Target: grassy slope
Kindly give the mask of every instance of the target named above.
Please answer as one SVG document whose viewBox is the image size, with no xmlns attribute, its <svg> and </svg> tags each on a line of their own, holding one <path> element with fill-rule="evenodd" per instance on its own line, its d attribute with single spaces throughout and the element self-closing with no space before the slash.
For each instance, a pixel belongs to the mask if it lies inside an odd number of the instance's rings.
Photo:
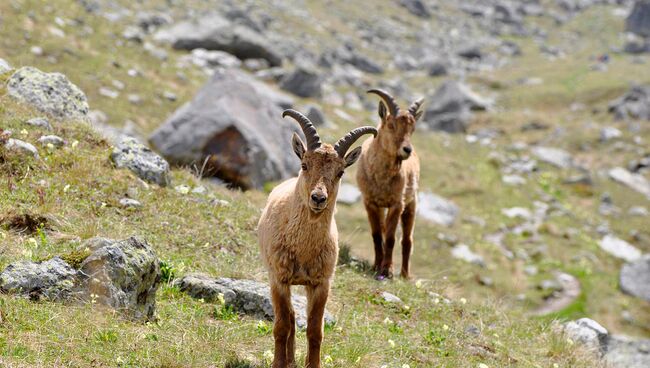
<svg viewBox="0 0 650 368">
<path fill-rule="evenodd" d="M 424 280 L 419 286 L 398 281 L 378 285 L 365 274 L 344 266 L 338 272 L 330 307 L 340 322 L 326 333 L 325 353 L 328 366 L 435 366 L 476 366 L 480 361 L 492 366 L 597 366 L 567 342 L 549 332 L 549 320 L 530 320 L 514 295 L 526 292 L 534 305 L 540 298 L 531 286 L 556 268 L 578 275 L 585 285 L 585 295 L 562 316 L 592 316 L 614 330 L 637 334 L 648 334 L 648 306 L 617 292 L 616 271 L 621 264 L 596 249 L 593 233 L 583 232 L 565 238 L 566 229 L 595 221 L 599 194 L 607 190 L 624 210 L 637 202 L 638 195 L 598 177 L 593 196 L 577 197 L 571 188 L 560 185 L 563 172 L 532 176 L 525 187 L 516 189 L 501 185 L 499 171 L 487 160 L 488 148 L 466 144 L 462 138 L 420 133 L 415 142 L 423 161 L 423 186 L 455 200 L 463 210 L 463 216 L 476 215 L 488 220 L 486 228 L 462 222 L 447 230 L 418 220 L 414 272 Z M 234 193 L 210 186 L 212 196 L 230 201 L 230 206 L 214 207 L 206 197 L 144 186 L 128 172 L 113 170 L 107 160 L 111 147 L 81 125 L 65 122 L 55 125 L 56 133 L 78 146 L 47 153 L 41 148 L 43 161 L 2 165 L 3 177 L 12 169 L 13 191 L 1 183 L 0 215 L 26 212 L 47 216 L 53 225 L 42 240 L 38 235 L 2 230 L 0 242 L 0 267 L 27 256 L 36 259 L 70 251 L 80 240 L 95 236 L 122 237 L 143 234 L 180 273 L 192 271 L 265 280 L 257 255 L 254 229 L 258 208 L 263 205 L 263 193 Z M 98 366 L 222 366 L 228 361 L 264 362 L 264 352 L 272 348 L 270 331 L 246 316 L 235 322 L 228 314 L 214 313 L 221 307 L 188 299 L 165 285 L 158 299 L 159 323 L 142 325 L 125 322 L 110 312 L 98 313 L 91 306 L 71 307 L 0 296 L 0 362 L 12 366 L 87 366 L 89 361 Z M 6 26 L 0 32 L 0 50 L 15 65 L 28 65 L 64 72 L 88 94 L 92 107 L 108 112 L 114 125 L 131 118 L 147 133 L 190 96 L 203 80 L 199 74 L 186 70 L 187 80 L 177 78 L 173 51 L 169 63 L 161 63 L 134 45 L 115 45 L 121 29 L 86 13 L 72 0 L 63 0 L 56 13 L 67 19 L 82 19 L 96 31 L 83 36 L 79 27 L 64 27 L 65 40 L 50 36 L 46 26 L 52 23 L 52 12 L 35 1 L 22 1 L 23 9 L 17 12 L 5 1 L 0 6 Z M 611 120 L 606 114 L 590 115 L 590 106 L 602 108 L 608 99 L 623 91 L 644 67 L 616 55 L 608 74 L 588 71 L 589 56 L 604 51 L 597 39 L 566 59 L 548 63 L 530 41 L 523 41 L 525 55 L 506 70 L 469 80 L 486 93 L 499 93 L 499 112 L 478 116 L 477 126 L 496 126 L 510 133 L 498 143 L 520 140 L 532 142 L 543 137 L 520 133 L 518 127 L 534 118 L 568 131 L 555 145 L 563 146 L 602 168 L 626 162 L 633 154 L 613 150 L 607 157 L 577 150 L 581 143 L 596 145 L 597 128 L 585 132 L 583 122 L 594 120 L 599 126 Z M 553 218 L 544 237 L 549 255 L 535 262 L 543 273 L 534 280 L 522 275 L 523 261 L 509 262 L 480 238 L 508 221 L 500 213 L 501 207 L 528 206 L 549 186 L 577 216 Z M 340 208 L 337 216 L 343 241 L 352 246 L 353 253 L 368 257 L 371 247 L 363 210 L 359 205 Z M 1 97 L 0 126 L 33 143 L 40 132 L 22 125 L 21 121 L 38 114 Z M 447 248 L 436 239 L 439 232 L 455 235 L 485 256 L 491 266 L 483 270 L 451 260 Z M 604 30 L 621 28 L 620 21 L 597 8 L 562 29 L 608 35 Z M 524 76 L 539 76 L 546 82 L 540 86 L 490 90 L 491 80 L 513 82 Z M 99 86 L 111 86 L 113 78 L 127 83 L 117 101 L 98 96 Z M 643 230 L 641 219 L 611 220 L 611 227 L 624 238 L 631 229 Z M 404 299 L 410 310 L 383 305 L 376 295 L 385 289 Z M 121 210 L 116 204 L 128 191 L 145 205 L 140 211 Z M 174 172 L 174 184 L 200 185 L 195 177 L 183 170 Z M 35 43 L 59 61 L 54 65 L 28 52 Z M 497 284 L 493 289 L 476 285 L 476 274 L 492 276 Z M 439 80 L 412 80 L 413 89 L 430 90 Z M 622 323 L 620 310 L 628 309 L 639 322 L 635 326 Z M 126 94 L 135 92 L 146 98 L 141 107 L 128 104 Z M 573 101 L 587 103 L 587 112 L 570 113 L 567 106 Z M 598 255 L 600 262 L 573 258 L 586 250 Z M 507 239 L 510 248 L 531 247 L 524 239 Z M 174 104 L 159 95 L 169 89 L 181 97 Z M 332 138 L 353 125 L 339 120 L 340 130 L 323 133 Z M 452 304 L 436 303 L 430 292 L 446 295 Z M 133 66 L 146 74 L 136 80 L 125 74 Z M 480 337 L 463 333 L 469 324 L 481 328 Z M 300 356 L 304 356 L 304 333 L 299 334 Z M 31 33 L 29 42 L 21 38 L 25 28 Z M 350 112 L 365 122 L 369 115 Z M 25 16 L 26 9 L 34 10 L 34 19 Z M 350 15 L 361 10 L 350 5 Z M 555 32 L 550 41 L 562 39 Z M 648 251 L 648 244 L 636 244 Z M 640 135 L 650 137 L 646 128 Z M 113 67 L 115 58 L 122 67 Z M 37 192 L 42 187 L 42 203 Z M 315 13 L 319 4 L 311 4 Z"/>
</svg>

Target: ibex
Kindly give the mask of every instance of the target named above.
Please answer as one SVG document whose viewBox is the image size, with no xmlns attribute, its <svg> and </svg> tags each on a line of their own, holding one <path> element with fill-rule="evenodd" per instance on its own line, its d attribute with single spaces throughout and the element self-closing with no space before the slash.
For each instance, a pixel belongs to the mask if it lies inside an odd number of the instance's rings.
<svg viewBox="0 0 650 368">
<path fill-rule="evenodd" d="M 414 131 L 416 123 L 422 115 L 420 108 L 423 99 L 416 100 L 407 111 L 401 111 L 393 97 L 383 90 L 372 89 L 367 92 L 377 94 L 383 101 L 379 102 L 378 112 L 381 120 L 376 137 L 366 140 L 362 146 L 362 152 L 357 173 L 357 180 L 363 199 L 371 229 L 375 252 L 374 267 L 378 278 L 393 277 L 393 262 L 392 257 L 397 226 L 401 218 L 403 232 L 402 237 L 402 256 L 401 277 L 410 278 L 409 265 L 413 242 L 413 235 L 420 168 L 420 164 L 411 141 L 411 136 Z"/>
<path fill-rule="evenodd" d="M 279 184 L 270 194 L 258 225 L 258 234 L 262 257 L 268 270 L 275 321 L 273 331 L 275 343 L 273 368 L 293 367 L 295 363 L 295 315 L 291 302 L 291 285 L 304 285 L 308 299 L 307 322 L 307 336 L 308 344 L 306 367 L 320 368 L 320 349 L 322 341 L 324 312 L 338 256 L 338 233 L 334 217 L 337 193 L 344 170 L 358 160 L 361 150 L 360 146 L 346 153 L 358 138 L 367 133 L 377 134 L 375 127 L 363 127 L 352 130 L 333 146 L 322 143 L 312 123 L 302 114 L 294 110 L 284 110 L 283 117 L 290 116 L 299 123 L 307 141 L 306 146 L 295 132 L 292 138 L 292 149 L 301 161 L 301 169 L 298 176 Z"/>
</svg>

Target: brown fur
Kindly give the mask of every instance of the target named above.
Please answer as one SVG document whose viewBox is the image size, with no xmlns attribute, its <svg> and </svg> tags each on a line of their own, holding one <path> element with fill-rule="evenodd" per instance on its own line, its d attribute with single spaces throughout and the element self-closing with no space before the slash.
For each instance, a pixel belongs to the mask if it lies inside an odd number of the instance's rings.
<svg viewBox="0 0 650 368">
<path fill-rule="evenodd" d="M 395 235 L 398 224 L 401 218 L 403 231 L 402 244 L 402 260 L 401 277 L 410 278 L 409 264 L 413 241 L 413 232 L 416 210 L 417 194 L 420 170 L 419 159 L 411 144 L 411 138 L 418 115 L 413 116 L 409 111 L 400 111 L 396 117 L 387 114 L 380 104 L 380 115 L 382 119 L 377 137 L 368 139 L 363 143 L 357 176 L 357 182 L 363 197 L 371 229 L 375 252 L 374 267 L 379 276 L 392 277 L 393 273 L 392 255 L 395 241 Z M 402 148 L 409 146 L 412 150 L 408 156 Z M 386 208 L 388 213 L 384 214 Z"/>
<path fill-rule="evenodd" d="M 360 148 L 351 151 L 344 159 L 339 156 L 331 145 L 325 144 L 314 151 L 307 151 L 296 135 L 294 139 L 294 150 L 302 160 L 302 168 L 298 177 L 287 180 L 276 187 L 269 196 L 258 225 L 258 234 L 262 257 L 268 269 L 275 317 L 274 329 L 275 349 L 273 368 L 293 367 L 295 363 L 295 314 L 291 305 L 291 285 L 305 285 L 308 303 L 307 339 L 308 345 L 306 368 L 320 368 L 320 349 L 323 333 L 323 316 L 338 256 L 338 234 L 334 216 L 337 193 L 343 170 L 359 157 Z M 326 201 L 319 206 L 311 199 L 314 194 L 327 197 Z"/>
</svg>

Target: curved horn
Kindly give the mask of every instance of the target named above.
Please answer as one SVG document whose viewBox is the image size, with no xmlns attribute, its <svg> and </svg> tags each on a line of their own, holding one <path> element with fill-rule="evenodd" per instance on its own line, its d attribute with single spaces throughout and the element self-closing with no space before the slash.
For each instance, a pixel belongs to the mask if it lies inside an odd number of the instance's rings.
<svg viewBox="0 0 650 368">
<path fill-rule="evenodd" d="M 383 99 L 387 106 L 389 110 L 389 113 L 394 117 L 396 117 L 399 111 L 399 107 L 392 96 L 386 92 L 380 89 L 371 89 L 366 92 L 368 93 L 372 93 L 377 95 Z"/>
<path fill-rule="evenodd" d="M 408 110 L 411 115 L 414 116 L 415 116 L 421 106 L 423 102 L 423 98 L 420 98 L 418 99 L 412 103 Z"/>
<path fill-rule="evenodd" d="M 288 109 L 283 111 L 282 117 L 290 116 L 294 119 L 299 123 L 306 138 L 307 142 L 307 147 L 308 151 L 313 151 L 320 147 L 321 143 L 320 138 L 316 130 L 310 120 L 305 116 L 299 112 L 292 109 Z"/>
<path fill-rule="evenodd" d="M 363 126 L 355 129 L 351 131 L 343 137 L 335 144 L 334 149 L 342 159 L 348 150 L 362 135 L 369 134 L 377 135 L 377 129 L 373 127 L 369 126 Z"/>
</svg>

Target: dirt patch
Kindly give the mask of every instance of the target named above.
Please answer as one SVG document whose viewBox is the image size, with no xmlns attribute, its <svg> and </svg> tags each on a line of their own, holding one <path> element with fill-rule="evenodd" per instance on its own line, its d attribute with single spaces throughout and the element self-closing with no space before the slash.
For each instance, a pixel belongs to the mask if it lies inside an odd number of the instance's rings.
<svg viewBox="0 0 650 368">
<path fill-rule="evenodd" d="M 39 229 L 50 229 L 49 224 L 49 220 L 43 216 L 26 213 L 22 214 L 9 214 L 0 218 L 0 225 L 12 230 L 20 232 L 25 232 L 30 234 L 34 233 Z"/>
</svg>

